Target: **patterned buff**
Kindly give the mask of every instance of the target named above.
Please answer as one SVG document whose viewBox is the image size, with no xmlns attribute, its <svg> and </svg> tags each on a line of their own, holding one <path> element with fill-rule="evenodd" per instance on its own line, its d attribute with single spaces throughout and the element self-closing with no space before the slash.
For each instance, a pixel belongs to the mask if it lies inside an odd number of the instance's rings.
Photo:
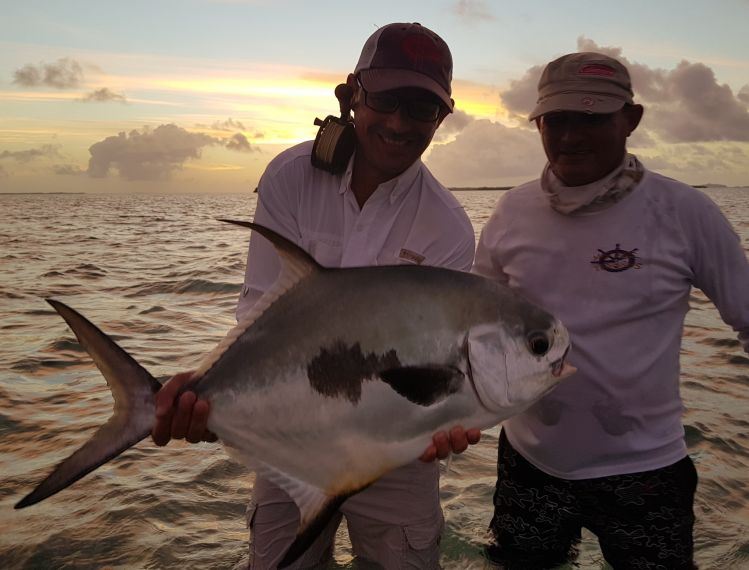
<svg viewBox="0 0 749 570">
<path fill-rule="evenodd" d="M 551 207 L 556 211 L 565 215 L 593 213 L 607 208 L 618 202 L 636 188 L 644 173 L 644 168 L 634 154 L 626 154 L 621 165 L 604 178 L 586 185 L 572 187 L 566 186 L 552 172 L 548 163 L 545 167 L 541 177 L 541 186 L 548 196 Z"/>
</svg>

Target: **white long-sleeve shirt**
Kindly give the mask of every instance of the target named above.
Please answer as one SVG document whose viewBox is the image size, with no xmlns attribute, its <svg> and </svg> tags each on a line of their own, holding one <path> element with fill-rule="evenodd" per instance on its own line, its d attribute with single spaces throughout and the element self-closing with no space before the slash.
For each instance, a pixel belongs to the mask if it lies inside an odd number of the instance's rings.
<svg viewBox="0 0 749 570">
<path fill-rule="evenodd" d="M 258 201 L 254 221 L 272 229 L 306 250 L 322 265 L 328 267 L 346 267 L 414 263 L 468 271 L 471 267 L 474 251 L 474 235 L 469 218 L 454 196 L 436 180 L 419 159 L 401 175 L 379 186 L 361 209 L 350 188 L 352 159 L 344 174 L 336 175 L 312 167 L 310 161 L 312 142 L 305 142 L 281 153 L 270 162 L 258 185 Z M 237 316 L 239 320 L 277 278 L 280 267 L 278 257 L 268 241 L 253 234 L 250 242 L 244 287 L 237 308 Z"/>
<path fill-rule="evenodd" d="M 312 167 L 310 161 L 312 143 L 308 142 L 284 151 L 269 164 L 258 186 L 259 197 L 254 221 L 276 231 L 305 249 L 324 267 L 343 267 L 416 263 L 467 271 L 471 268 L 474 251 L 474 233 L 468 216 L 452 194 L 436 180 L 422 162 L 418 161 L 398 177 L 380 185 L 360 209 L 350 187 L 352 158 L 346 173 L 334 175 Z M 391 524 L 407 525 L 426 517 L 441 520 L 438 490 L 439 471 L 437 462 L 427 463 L 417 460 L 387 474 L 367 489 L 348 500 L 346 509 L 365 511 L 368 517 Z M 257 300 L 276 280 L 281 264 L 270 243 L 254 233 L 250 240 L 245 282 L 237 308 L 237 317 L 240 321 Z M 370 301 L 362 298 L 363 305 Z"/>
<path fill-rule="evenodd" d="M 715 303 L 724 321 L 745 337 L 749 332 L 749 265 L 738 237 L 717 206 L 704 193 L 647 170 L 638 187 L 622 201 L 605 210 L 585 215 L 563 215 L 552 210 L 538 180 L 510 190 L 502 197 L 482 233 L 477 250 L 474 272 L 506 283 L 562 320 L 570 331 L 572 344 L 569 360 L 579 370 L 529 410 L 503 423 L 510 441 L 523 456 L 546 473 L 566 479 L 580 479 L 651 470 L 673 463 L 686 455 L 679 384 L 679 355 L 684 318 L 688 310 L 691 286 L 699 288 Z"/>
</svg>

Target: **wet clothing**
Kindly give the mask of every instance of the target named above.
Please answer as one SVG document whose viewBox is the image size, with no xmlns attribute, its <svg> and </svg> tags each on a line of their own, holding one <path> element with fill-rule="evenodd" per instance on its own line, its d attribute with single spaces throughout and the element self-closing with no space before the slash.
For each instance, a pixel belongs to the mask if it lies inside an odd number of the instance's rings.
<svg viewBox="0 0 749 570">
<path fill-rule="evenodd" d="M 682 330 L 692 286 L 700 288 L 714 302 L 724 321 L 740 333 L 749 333 L 749 265 L 738 237 L 713 200 L 698 190 L 647 170 L 637 188 L 608 209 L 582 215 L 564 215 L 552 210 L 538 180 L 510 190 L 501 199 L 481 235 L 473 271 L 505 283 L 559 318 L 571 332 L 570 362 L 579 370 L 527 411 L 504 422 L 509 441 L 529 461 L 544 472 L 565 479 L 583 479 L 653 470 L 675 463 L 686 456 L 679 384 L 679 358 Z"/>
<path fill-rule="evenodd" d="M 605 558 L 615 569 L 692 569 L 692 509 L 696 476 L 687 452 L 681 419 L 683 408 L 679 389 L 681 337 L 692 286 L 699 288 L 712 300 L 723 318 L 745 341 L 749 332 L 749 266 L 740 239 L 712 199 L 694 188 L 644 169 L 638 185 L 608 203 L 565 213 L 552 208 L 539 180 L 514 188 L 503 195 L 481 235 L 473 271 L 505 283 L 559 318 L 569 330 L 572 346 L 567 360 L 579 370 L 524 412 L 504 422 L 493 517 L 490 528 L 497 542 L 486 549 L 487 555 L 511 568 L 534 569 L 552 567 L 574 556 L 582 525 L 596 534 Z"/>
<path fill-rule="evenodd" d="M 469 219 L 456 199 L 435 179 L 422 162 L 418 161 L 398 177 L 381 185 L 360 209 L 350 188 L 352 159 L 345 173 L 334 175 L 310 166 L 310 141 L 284 151 L 269 164 L 258 186 L 259 197 L 254 221 L 278 232 L 306 250 L 324 267 L 343 267 L 403 264 L 421 264 L 469 271 L 474 253 L 474 235 Z M 362 492 L 348 499 L 339 510 L 346 518 L 354 556 L 387 568 L 437 568 L 443 519 L 439 499 L 439 464 L 416 461 L 386 475 Z M 275 568 L 296 535 L 299 511 L 286 493 L 271 482 L 258 478 L 248 512 L 248 520 L 251 531 L 251 569 Z M 244 318 L 257 300 L 275 281 L 280 265 L 272 245 L 254 233 L 250 241 L 245 283 L 237 309 L 237 320 Z M 336 529 L 341 519 L 337 516 L 309 549 L 291 568 L 314 568 L 330 559 Z"/>
<path fill-rule="evenodd" d="M 693 570 L 693 501 L 697 483 L 697 474 L 693 463 L 688 456 L 671 465 L 650 471 L 591 479 L 567 480 L 554 477 L 536 468 L 514 450 L 503 432 L 500 436 L 498 460 L 498 480 L 494 497 L 495 511 L 489 528 L 497 541 L 485 549 L 485 556 L 508 570 L 536 570 L 556 568 L 576 557 L 582 527 L 588 528 L 599 537 L 601 549 L 608 563 L 616 569 Z"/>
</svg>

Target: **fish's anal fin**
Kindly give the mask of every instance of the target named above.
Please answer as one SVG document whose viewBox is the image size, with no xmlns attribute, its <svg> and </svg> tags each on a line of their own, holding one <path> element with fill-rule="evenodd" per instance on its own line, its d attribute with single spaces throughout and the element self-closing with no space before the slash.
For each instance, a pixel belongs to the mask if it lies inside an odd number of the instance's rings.
<svg viewBox="0 0 749 570">
<path fill-rule="evenodd" d="M 217 219 L 219 221 L 245 227 L 256 231 L 271 242 L 279 256 L 281 263 L 281 271 L 275 283 L 253 305 L 248 313 L 242 316 L 240 321 L 202 361 L 194 373 L 194 378 L 200 378 L 207 372 L 220 357 L 276 300 L 302 280 L 313 273 L 324 270 L 311 255 L 294 243 L 270 229 L 252 222 L 224 219 Z"/>
<path fill-rule="evenodd" d="M 277 568 L 285 568 L 294 563 L 314 542 L 329 523 L 340 507 L 349 495 L 333 497 L 323 504 L 321 509 L 308 522 L 306 526 L 300 526 L 298 533 L 295 539 L 289 547 Z"/>
<path fill-rule="evenodd" d="M 458 391 L 461 386 L 465 376 L 463 372 L 456 367 L 440 365 L 427 365 L 425 366 L 407 366 L 390 369 L 379 372 L 379 377 L 399 394 L 417 405 L 428 406 L 433 404 Z"/>
<path fill-rule="evenodd" d="M 333 495 L 328 494 L 322 489 L 304 482 L 294 477 L 265 465 L 259 465 L 255 467 L 257 477 L 263 477 L 284 490 L 294 501 L 300 513 L 300 523 L 295 540 L 288 549 L 278 568 L 283 568 L 291 564 L 308 549 L 327 525 L 346 499 L 367 487 L 369 483 L 358 488 L 341 494 Z"/>
</svg>

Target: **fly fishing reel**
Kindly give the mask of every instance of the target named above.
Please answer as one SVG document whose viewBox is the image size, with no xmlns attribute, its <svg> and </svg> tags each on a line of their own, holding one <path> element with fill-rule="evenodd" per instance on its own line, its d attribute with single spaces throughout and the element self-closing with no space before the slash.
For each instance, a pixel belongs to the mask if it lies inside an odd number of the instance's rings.
<svg viewBox="0 0 749 570">
<path fill-rule="evenodd" d="M 323 120 L 315 117 L 314 124 L 319 127 L 312 149 L 311 162 L 314 167 L 336 174 L 343 172 L 346 168 L 349 160 L 356 146 L 356 136 L 353 122 L 350 115 L 351 99 L 350 88 L 344 84 L 337 86 L 335 92 L 340 104 L 341 116 L 337 117 L 330 115 Z"/>
</svg>

